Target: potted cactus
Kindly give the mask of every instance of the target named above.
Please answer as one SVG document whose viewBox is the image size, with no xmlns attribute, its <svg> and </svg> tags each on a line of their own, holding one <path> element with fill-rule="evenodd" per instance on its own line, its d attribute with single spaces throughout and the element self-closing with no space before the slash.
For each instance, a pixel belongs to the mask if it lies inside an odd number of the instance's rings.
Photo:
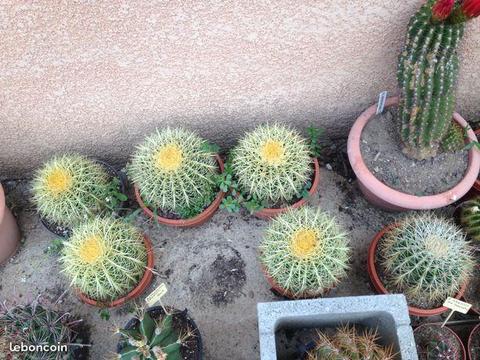
<svg viewBox="0 0 480 360">
<path fill-rule="evenodd" d="M 160 359 L 165 360 L 200 360 L 203 358 L 202 341 L 200 333 L 195 323 L 188 314 L 187 310 L 181 311 L 171 308 L 165 309 L 161 307 L 151 307 L 153 308 L 139 310 L 137 316 L 129 321 L 124 329 L 117 329 L 116 333 L 120 335 L 120 340 L 117 347 L 118 359 L 125 359 L 154 360 Z"/>
<path fill-rule="evenodd" d="M 275 218 L 270 224 L 259 247 L 260 259 L 264 273 L 273 290 L 280 295 L 293 299 L 318 297 L 323 295 L 342 280 L 347 273 L 350 251 L 346 234 L 332 217 L 319 209 L 315 209 L 309 206 L 298 209 L 291 209 Z"/>
<path fill-rule="evenodd" d="M 33 200 L 43 224 L 52 232 L 63 237 L 69 237 L 72 227 L 79 224 L 92 217 L 117 212 L 120 202 L 127 199 L 123 192 L 123 186 L 116 171 L 107 164 L 86 157 L 78 154 L 64 154 L 53 158 L 44 164 L 36 173 L 32 183 Z"/>
<path fill-rule="evenodd" d="M 480 244 L 480 195 L 473 198 L 462 203 L 459 209 L 459 219 L 462 226 L 464 230 L 472 241 L 475 247 L 478 247 Z"/>
<path fill-rule="evenodd" d="M 472 360 L 480 360 L 480 324 L 479 324 L 474 327 L 470 333 L 468 340 L 468 346 L 467 344 L 469 359 Z"/>
<path fill-rule="evenodd" d="M 419 360 L 443 359 L 456 360 L 467 360 L 464 346 L 462 342 L 455 332 L 449 328 L 434 324 L 424 324 L 414 329 L 414 335 L 417 348 L 417 352 Z"/>
<path fill-rule="evenodd" d="M 151 135 L 138 147 L 128 167 L 128 175 L 134 184 L 136 200 L 148 216 L 162 224 L 178 227 L 187 227 L 198 226 L 209 220 L 218 208 L 225 194 L 218 188 L 218 174 L 223 171 L 223 163 L 220 157 L 213 151 L 213 147 L 193 132 L 183 129 L 166 128 Z"/>
<path fill-rule="evenodd" d="M 32 360 L 36 359 L 55 360 L 77 358 L 86 358 L 88 354 L 88 336 L 82 336 L 81 320 L 73 318 L 69 313 L 63 313 L 41 305 L 36 301 L 27 305 L 17 305 L 11 308 L 4 307 L 0 314 L 0 353 L 7 359 L 19 359 Z"/>
<path fill-rule="evenodd" d="M 370 359 L 381 360 L 394 360 L 399 359 L 399 355 L 394 353 L 393 346 L 383 346 L 379 344 L 379 336 L 377 331 L 369 329 L 361 331 L 354 326 L 345 325 L 337 328 L 333 334 L 329 334 L 318 331 L 317 338 L 304 358 L 306 360 L 343 359 L 351 359 L 366 360 Z"/>
<path fill-rule="evenodd" d="M 429 213 L 424 213 L 407 217 L 399 222 L 386 227 L 375 236 L 369 248 L 367 261 L 370 278 L 376 290 L 381 293 L 404 293 L 409 304 L 409 311 L 411 315 L 422 316 L 429 316 L 441 314 L 447 310 L 442 304 L 449 297 L 461 298 L 474 267 L 474 260 L 472 254 L 472 249 L 461 230 L 452 222 Z"/>
<path fill-rule="evenodd" d="M 446 206 L 461 198 L 472 187 L 480 168 L 480 152 L 472 147 L 468 152 L 468 161 L 463 151 L 448 155 L 448 151 L 462 149 L 465 140 L 463 134 L 467 134 L 467 141 L 476 141 L 476 136 L 462 117 L 454 112 L 456 95 L 455 90 L 459 64 L 457 50 L 463 36 L 466 22 L 480 15 L 479 0 L 428 0 L 410 20 L 405 46 L 399 57 L 397 74 L 401 97 L 386 100 L 386 107 L 399 106 L 395 118 L 381 117 L 371 122 L 377 112 L 377 105 L 368 109 L 357 119 L 350 132 L 348 142 L 348 156 L 363 193 L 372 203 L 391 210 L 430 209 Z"/>
<path fill-rule="evenodd" d="M 17 224 L 15 219 L 13 215 L 6 205 L 5 195 L 2 184 L 0 182 L 0 264 L 4 263 L 7 260 L 15 253 L 20 243 L 20 232 Z"/>
<path fill-rule="evenodd" d="M 305 204 L 307 197 L 315 193 L 319 184 L 319 166 L 316 158 L 312 158 L 310 148 L 306 140 L 296 131 L 286 126 L 279 124 L 267 124 L 258 127 L 244 136 L 232 151 L 227 169 L 226 174 L 231 176 L 229 184 L 233 193 L 224 200 L 223 207 L 231 209 L 232 203 L 239 203 L 256 216 L 267 220 L 292 208 L 296 208 Z"/>
<path fill-rule="evenodd" d="M 149 285 L 153 277 L 152 269 L 154 265 L 153 250 L 150 239 L 133 226 L 118 219 L 106 218 L 97 218 L 73 228 L 70 240 L 65 242 L 60 260 L 62 271 L 70 281 L 72 287 L 76 289 L 78 295 L 82 301 L 88 304 L 101 307 L 117 307 L 141 295 Z"/>
</svg>

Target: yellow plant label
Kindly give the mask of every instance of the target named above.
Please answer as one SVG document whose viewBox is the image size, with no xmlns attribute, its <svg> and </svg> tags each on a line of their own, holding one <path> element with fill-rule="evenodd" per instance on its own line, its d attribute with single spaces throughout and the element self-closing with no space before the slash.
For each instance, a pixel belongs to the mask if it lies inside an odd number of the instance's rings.
<svg viewBox="0 0 480 360">
<path fill-rule="evenodd" d="M 159 302 L 163 296 L 167 293 L 167 288 L 165 284 L 166 283 L 161 283 L 158 287 L 147 296 L 145 300 L 148 306 L 152 306 Z"/>
<path fill-rule="evenodd" d="M 448 297 L 450 298 L 447 298 L 443 305 L 443 306 L 448 308 L 454 311 L 459 312 L 465 314 L 469 311 L 472 306 L 471 304 L 464 302 L 454 298 Z"/>
</svg>

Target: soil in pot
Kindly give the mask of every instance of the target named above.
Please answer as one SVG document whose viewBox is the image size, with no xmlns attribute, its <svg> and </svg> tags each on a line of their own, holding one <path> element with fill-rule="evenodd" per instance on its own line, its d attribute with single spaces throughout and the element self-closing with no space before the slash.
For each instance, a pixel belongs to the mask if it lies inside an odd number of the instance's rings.
<svg viewBox="0 0 480 360">
<path fill-rule="evenodd" d="M 182 344 L 181 350 L 182 360 L 201 360 L 203 357 L 203 346 L 200 332 L 194 321 L 189 317 L 187 310 L 181 311 L 171 308 L 167 308 L 167 311 L 173 314 L 173 328 L 177 334 L 185 334 L 187 331 L 193 334 L 190 338 L 185 340 Z M 161 321 L 165 315 L 165 310 L 161 307 L 153 307 L 148 310 L 153 319 Z M 127 329 L 135 328 L 139 326 L 139 320 L 135 318 L 129 321 L 125 327 Z M 123 341 L 119 341 L 117 348 L 117 353 L 121 351 L 125 347 L 126 343 Z"/>
<path fill-rule="evenodd" d="M 464 150 L 453 153 L 443 151 L 433 158 L 420 161 L 409 158 L 402 153 L 397 126 L 397 108 L 393 107 L 373 118 L 364 128 L 361 138 L 361 152 L 367 167 L 380 181 L 392 188 L 405 193 L 418 196 L 434 195 L 449 190 L 462 180 L 467 169 L 468 163 L 468 151 Z"/>
<path fill-rule="evenodd" d="M 424 360 L 439 359 L 443 358 L 448 359 L 461 360 L 465 359 L 465 350 L 461 341 L 455 333 L 450 328 L 437 325 L 426 324 L 415 329 L 414 334 L 419 360 Z"/>
</svg>

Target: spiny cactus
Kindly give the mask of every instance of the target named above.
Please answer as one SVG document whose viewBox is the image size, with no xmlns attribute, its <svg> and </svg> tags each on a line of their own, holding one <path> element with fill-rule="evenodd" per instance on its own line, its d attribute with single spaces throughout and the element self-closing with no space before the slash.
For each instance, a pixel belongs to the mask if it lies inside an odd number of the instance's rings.
<svg viewBox="0 0 480 360">
<path fill-rule="evenodd" d="M 465 148 L 465 138 L 464 129 L 457 122 L 453 122 L 448 131 L 447 135 L 443 140 L 441 145 L 443 150 L 446 152 L 456 152 L 461 150 Z"/>
<path fill-rule="evenodd" d="M 143 239 L 142 233 L 133 226 L 117 219 L 97 218 L 72 229 L 72 237 L 65 242 L 60 261 L 62 265 L 62 270 L 70 280 L 73 287 L 77 288 L 91 299 L 102 302 L 109 302 L 127 294 L 137 285 L 145 273 L 147 262 L 147 252 Z"/>
<path fill-rule="evenodd" d="M 385 234 L 379 245 L 381 264 L 385 271 L 387 286 L 392 292 L 404 292 L 410 304 L 422 307 L 435 307 L 442 304 L 447 297 L 456 295 L 460 288 L 469 278 L 473 270 L 474 262 L 470 246 L 466 240 L 464 234 L 453 222 L 436 216 L 431 213 L 423 213 L 402 219 L 398 225 Z"/>
<path fill-rule="evenodd" d="M 144 360 L 182 360 L 181 349 L 183 343 L 194 336 L 190 331 L 180 335 L 173 325 L 174 316 L 170 314 L 164 316 L 160 319 L 153 318 L 149 311 L 141 311 L 138 317 L 139 322 L 137 326 L 133 328 L 123 329 L 118 329 L 117 333 L 121 335 L 121 340 L 123 344 L 123 348 L 118 355 L 118 359 L 127 360 L 133 359 Z"/>
<path fill-rule="evenodd" d="M 476 197 L 465 202 L 461 205 L 460 214 L 460 220 L 463 228 L 470 238 L 474 240 L 475 242 L 480 241 L 480 197 Z"/>
<path fill-rule="evenodd" d="M 65 359 L 75 348 L 75 340 L 76 336 L 72 326 L 75 322 L 68 313 L 60 313 L 42 306 L 35 302 L 25 306 L 18 305 L 10 309 L 5 309 L 4 313 L 0 313 L 0 338 L 3 338 L 4 344 L 7 345 L 2 352 L 6 359 L 15 359 L 19 358 L 26 360 L 40 359 L 51 360 Z M 22 353 L 20 357 L 18 352 L 10 352 L 10 344 L 17 345 L 25 344 L 27 350 L 31 347 L 35 348 L 35 351 L 29 351 Z M 40 348 L 41 345 L 50 347 L 55 346 L 58 351 L 45 351 L 44 347 Z M 68 345 L 66 352 L 58 345 Z M 2 346 L 0 343 L 0 350 Z"/>
<path fill-rule="evenodd" d="M 434 325 L 426 324 L 414 332 L 415 341 L 417 346 L 417 351 L 419 360 L 443 359 L 446 360 L 459 360 L 463 359 L 462 348 L 456 337 L 453 336 L 450 329 Z"/>
<path fill-rule="evenodd" d="M 37 171 L 32 184 L 33 199 L 40 215 L 50 222 L 66 226 L 73 226 L 83 221 L 87 218 L 104 212 L 108 207 L 109 183 L 110 177 L 101 165 L 81 155 L 73 154 L 66 154 L 53 158 Z"/>
<path fill-rule="evenodd" d="M 271 125 L 261 125 L 253 131 L 246 134 L 232 152 L 232 168 L 240 189 L 248 193 L 261 201 L 267 201 L 273 204 L 279 201 L 289 201 L 295 197 L 300 196 L 305 185 L 310 179 L 312 172 L 310 153 L 308 143 L 296 131 L 278 123 Z"/>
<path fill-rule="evenodd" d="M 183 129 L 177 129 L 167 128 L 148 137 L 137 149 L 128 168 L 129 177 L 139 188 L 142 198 L 149 207 L 172 212 L 183 217 L 192 217 L 199 213 L 212 202 L 217 191 L 216 180 L 218 173 L 218 167 L 215 161 L 214 153 L 210 149 L 207 142 L 194 133 Z"/>
<path fill-rule="evenodd" d="M 429 0 L 412 18 L 409 25 L 404 51 L 399 56 L 397 77 L 401 92 L 399 108 L 399 116 L 401 127 L 400 135 L 404 146 L 403 150 L 406 155 L 419 160 L 431 157 L 436 155 L 440 145 L 447 135 L 452 123 L 452 116 L 454 111 L 456 96 L 455 88 L 459 64 L 457 53 L 457 48 L 463 36 L 466 21 L 480 14 L 478 0 L 457 1 L 453 0 Z"/>
<path fill-rule="evenodd" d="M 379 337 L 376 330 L 366 330 L 361 333 L 353 326 L 344 326 L 337 329 L 334 335 L 330 336 L 318 331 L 318 339 L 316 340 L 314 349 L 308 352 L 305 360 L 341 360 L 345 359 L 358 360 L 393 360 L 397 358 L 393 351 L 393 346 L 385 347 L 378 344 Z"/>
<path fill-rule="evenodd" d="M 281 286 L 286 290 L 293 293 L 298 297 L 323 295 L 324 291 L 336 285 L 340 280 L 346 276 L 350 251 L 346 235 L 334 219 L 321 210 L 307 206 L 299 209 L 293 209 L 277 217 L 270 223 L 260 247 L 260 260 L 269 275 Z"/>
</svg>

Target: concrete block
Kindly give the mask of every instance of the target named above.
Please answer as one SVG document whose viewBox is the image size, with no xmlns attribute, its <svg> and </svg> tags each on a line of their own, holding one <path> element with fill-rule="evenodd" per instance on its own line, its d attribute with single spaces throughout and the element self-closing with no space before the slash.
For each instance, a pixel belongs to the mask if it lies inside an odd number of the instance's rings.
<svg viewBox="0 0 480 360">
<path fill-rule="evenodd" d="M 328 298 L 310 300 L 284 301 L 257 304 L 261 360 L 276 360 L 276 332 L 283 328 L 293 329 L 298 328 L 316 328 L 335 327 L 342 324 L 360 324 L 378 330 L 382 344 L 393 344 L 397 352 L 401 354 L 401 360 L 418 360 L 413 334 L 408 313 L 408 307 L 404 295 L 376 295 L 374 296 L 367 296 Z"/>
</svg>

